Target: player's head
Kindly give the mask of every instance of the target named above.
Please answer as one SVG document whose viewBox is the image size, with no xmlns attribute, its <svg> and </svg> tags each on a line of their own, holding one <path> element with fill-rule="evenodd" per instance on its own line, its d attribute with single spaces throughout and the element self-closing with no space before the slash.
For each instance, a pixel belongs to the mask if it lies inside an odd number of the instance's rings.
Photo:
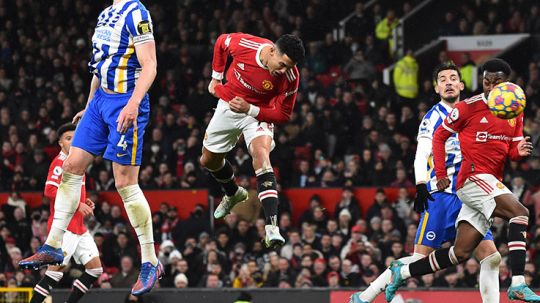
<svg viewBox="0 0 540 303">
<path fill-rule="evenodd" d="M 62 150 L 65 154 L 68 154 L 70 149 L 74 133 L 74 132 L 76 128 L 75 124 L 67 123 L 63 125 L 57 130 L 58 140 L 58 142 Z"/>
<path fill-rule="evenodd" d="M 304 60 L 305 52 L 304 46 L 301 39 L 294 35 L 287 34 L 282 36 L 275 42 L 275 46 L 270 50 L 267 66 L 270 73 L 274 76 L 285 73 L 289 69 L 293 68 L 296 64 L 300 63 Z"/>
<path fill-rule="evenodd" d="M 433 79 L 435 82 L 435 92 L 441 96 L 441 99 L 447 102 L 452 103 L 456 102 L 460 98 L 460 93 L 464 88 L 464 84 L 461 80 L 461 74 L 458 67 L 451 61 L 447 61 L 440 64 L 436 67 L 433 73 Z"/>
<path fill-rule="evenodd" d="M 509 78 L 512 71 L 510 66 L 505 60 L 497 58 L 493 58 L 485 62 L 482 66 L 481 70 L 483 77 L 483 91 L 487 99 L 487 97 L 492 89 L 498 84 L 508 81 Z"/>
</svg>

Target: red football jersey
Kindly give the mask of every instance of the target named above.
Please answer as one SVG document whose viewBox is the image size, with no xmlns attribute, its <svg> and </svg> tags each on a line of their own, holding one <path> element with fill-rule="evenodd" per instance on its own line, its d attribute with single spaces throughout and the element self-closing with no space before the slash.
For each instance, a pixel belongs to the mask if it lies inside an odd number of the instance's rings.
<svg viewBox="0 0 540 303">
<path fill-rule="evenodd" d="M 296 66 L 281 75 L 273 77 L 260 60 L 260 53 L 263 47 L 274 44 L 269 40 L 243 33 L 220 34 L 215 44 L 212 66 L 213 70 L 212 78 L 222 80 L 228 56 L 232 56 L 232 62 L 227 71 L 227 83 L 223 85 L 217 85 L 215 89 L 217 96 L 227 102 L 237 96 L 243 98 L 246 102 L 260 107 L 260 111 L 256 118 L 260 121 L 272 123 L 284 123 L 289 120 L 295 103 L 299 82 L 299 73 Z"/>
<path fill-rule="evenodd" d="M 61 152 L 54 158 L 49 168 L 48 176 L 45 185 L 44 195 L 50 199 L 50 211 L 51 213 L 48 220 L 48 230 L 50 230 L 54 216 L 54 205 L 58 187 L 62 178 L 62 169 L 63 163 L 67 156 L 67 155 Z M 75 234 L 84 234 L 87 230 L 84 221 L 83 215 L 78 211 L 76 211 L 73 216 L 68 226 L 67 230 Z M 83 182 L 81 192 L 80 203 L 84 203 L 86 199 L 85 180 L 85 176 L 83 176 Z"/>
<path fill-rule="evenodd" d="M 463 158 L 457 180 L 457 188 L 461 188 L 468 177 L 477 174 L 490 174 L 502 181 L 504 166 L 507 157 L 514 161 L 521 160 L 516 146 L 523 138 L 523 113 L 514 119 L 504 120 L 493 116 L 488 108 L 484 94 L 480 94 L 458 103 L 435 133 L 433 140 L 433 148 L 434 162 L 437 179 L 446 178 L 445 157 L 445 141 L 453 133 L 458 133 Z"/>
</svg>

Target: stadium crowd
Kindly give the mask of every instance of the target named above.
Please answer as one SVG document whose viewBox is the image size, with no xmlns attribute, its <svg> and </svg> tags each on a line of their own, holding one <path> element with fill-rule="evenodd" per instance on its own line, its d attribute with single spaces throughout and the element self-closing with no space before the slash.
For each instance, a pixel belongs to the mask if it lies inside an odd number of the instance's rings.
<svg viewBox="0 0 540 303">
<path fill-rule="evenodd" d="M 303 38 L 308 56 L 300 67 L 301 81 L 295 111 L 289 123 L 275 128 L 276 147 L 271 155 L 281 187 L 343 187 L 343 195 L 332 216 L 325 211 L 317 196 L 312 197 L 309 210 L 300 215 L 300 222 L 291 222 L 290 202 L 281 196 L 280 227 L 289 240 L 279 252 L 267 251 L 259 240 L 264 233 L 264 220 L 246 221 L 233 214 L 212 233 L 207 210 L 197 206 L 187 220 L 179 220 L 175 208 L 164 203 L 153 218 L 160 259 L 166 266 L 166 277 L 159 282 L 161 287 L 355 287 L 368 285 L 390 261 L 412 253 L 418 215 L 412 211 L 407 188 L 414 185 L 413 168 L 416 134 L 421 117 L 437 100 L 430 79 L 419 79 L 418 94 L 413 100 L 402 98 L 395 91 L 381 82 L 381 69 L 398 59 L 392 57 L 384 27 L 410 10 L 416 1 L 406 2 L 394 11 L 377 4 L 368 9 L 355 1 L 244 1 L 174 1 L 145 3 L 152 13 L 157 44 L 159 72 L 151 92 L 152 122 L 146 130 L 140 185 L 144 189 L 172 189 L 210 187 L 211 195 L 221 196 L 219 189 L 198 165 L 204 131 L 217 101 L 206 90 L 210 79 L 213 44 L 219 33 L 241 31 L 274 39 L 284 33 L 294 33 Z M 33 286 L 41 273 L 19 270 L 17 262 L 36 251 L 46 237 L 47 200 L 39 209 L 28 209 L 18 191 L 42 191 L 50 160 L 59 152 L 55 130 L 84 108 L 90 76 L 87 70 L 89 43 L 100 7 L 81 0 L 50 3 L 26 0 L 0 1 L 0 138 L 2 143 L 0 189 L 12 193 L 0 212 L 0 286 Z M 114 189 L 110 164 L 98 157 L 88 171 L 87 185 L 96 204 L 95 216 L 87 222 L 99 248 L 106 272 L 99 280 L 97 287 L 131 287 L 137 277 L 137 244 L 119 208 L 100 200 L 95 192 Z M 540 185 L 540 60 L 533 57 L 526 72 L 514 75 L 513 80 L 526 89 L 528 98 L 525 130 L 537 148 L 530 159 L 508 165 L 505 181 L 532 213 L 529 234 L 530 245 L 526 275 L 533 287 L 540 287 L 540 258 L 534 258 L 540 250 L 540 193 L 533 190 Z M 492 1 L 476 1 L 462 6 L 462 11 L 449 14 L 439 29 L 441 34 L 460 34 L 540 32 L 538 5 L 526 6 L 524 1 L 499 1 L 513 3 L 510 10 L 494 4 L 484 17 L 479 6 Z M 408 286 L 476 287 L 479 265 L 472 259 L 455 269 L 409 280 Z M 368 213 L 361 213 L 350 186 L 400 187 L 399 200 L 388 201 L 383 189 L 379 189 Z M 249 187 L 253 172 L 245 146 L 240 144 L 229 156 L 240 181 Z M 493 229 L 497 245 L 504 258 L 507 254 L 505 223 L 495 220 Z M 352 10 L 355 15 L 347 22 L 345 39 L 335 42 L 331 30 Z M 74 266 L 61 282 L 67 288 L 81 272 Z M 501 269 L 501 287 L 510 282 L 508 268 L 504 260 Z"/>
</svg>

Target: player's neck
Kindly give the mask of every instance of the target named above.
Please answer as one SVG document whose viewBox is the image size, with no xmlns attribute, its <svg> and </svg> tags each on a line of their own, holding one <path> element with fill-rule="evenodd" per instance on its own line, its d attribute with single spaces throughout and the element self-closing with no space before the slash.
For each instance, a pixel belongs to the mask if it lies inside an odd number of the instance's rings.
<svg viewBox="0 0 540 303">
<path fill-rule="evenodd" d="M 260 62 L 262 63 L 265 69 L 268 69 L 268 58 L 270 53 L 271 47 L 270 45 L 266 45 L 268 46 L 264 46 L 261 51 L 259 57 Z"/>
<path fill-rule="evenodd" d="M 448 100 L 441 99 L 442 102 L 446 105 L 452 108 L 454 108 L 457 102 L 457 100 L 453 102 L 446 101 Z"/>
</svg>

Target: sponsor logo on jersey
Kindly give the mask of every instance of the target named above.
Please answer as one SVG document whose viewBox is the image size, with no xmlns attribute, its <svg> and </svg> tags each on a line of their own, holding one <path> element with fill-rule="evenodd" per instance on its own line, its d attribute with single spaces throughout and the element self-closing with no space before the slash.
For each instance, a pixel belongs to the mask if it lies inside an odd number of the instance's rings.
<svg viewBox="0 0 540 303">
<path fill-rule="evenodd" d="M 487 132 L 477 132 L 476 135 L 476 141 L 479 142 L 487 142 L 487 140 L 491 140 L 508 141 L 512 140 L 512 138 L 505 135 L 494 135 L 490 134 Z"/>
<path fill-rule="evenodd" d="M 480 123 L 488 123 L 488 121 L 486 117 L 483 117 L 480 121 Z"/>
<path fill-rule="evenodd" d="M 273 89 L 273 85 L 271 81 L 267 80 L 263 80 L 262 85 L 263 89 L 267 90 L 271 90 Z"/>
<path fill-rule="evenodd" d="M 479 142 L 486 142 L 487 140 L 487 136 L 488 136 L 487 132 L 477 132 L 476 135 L 476 141 Z"/>
</svg>

